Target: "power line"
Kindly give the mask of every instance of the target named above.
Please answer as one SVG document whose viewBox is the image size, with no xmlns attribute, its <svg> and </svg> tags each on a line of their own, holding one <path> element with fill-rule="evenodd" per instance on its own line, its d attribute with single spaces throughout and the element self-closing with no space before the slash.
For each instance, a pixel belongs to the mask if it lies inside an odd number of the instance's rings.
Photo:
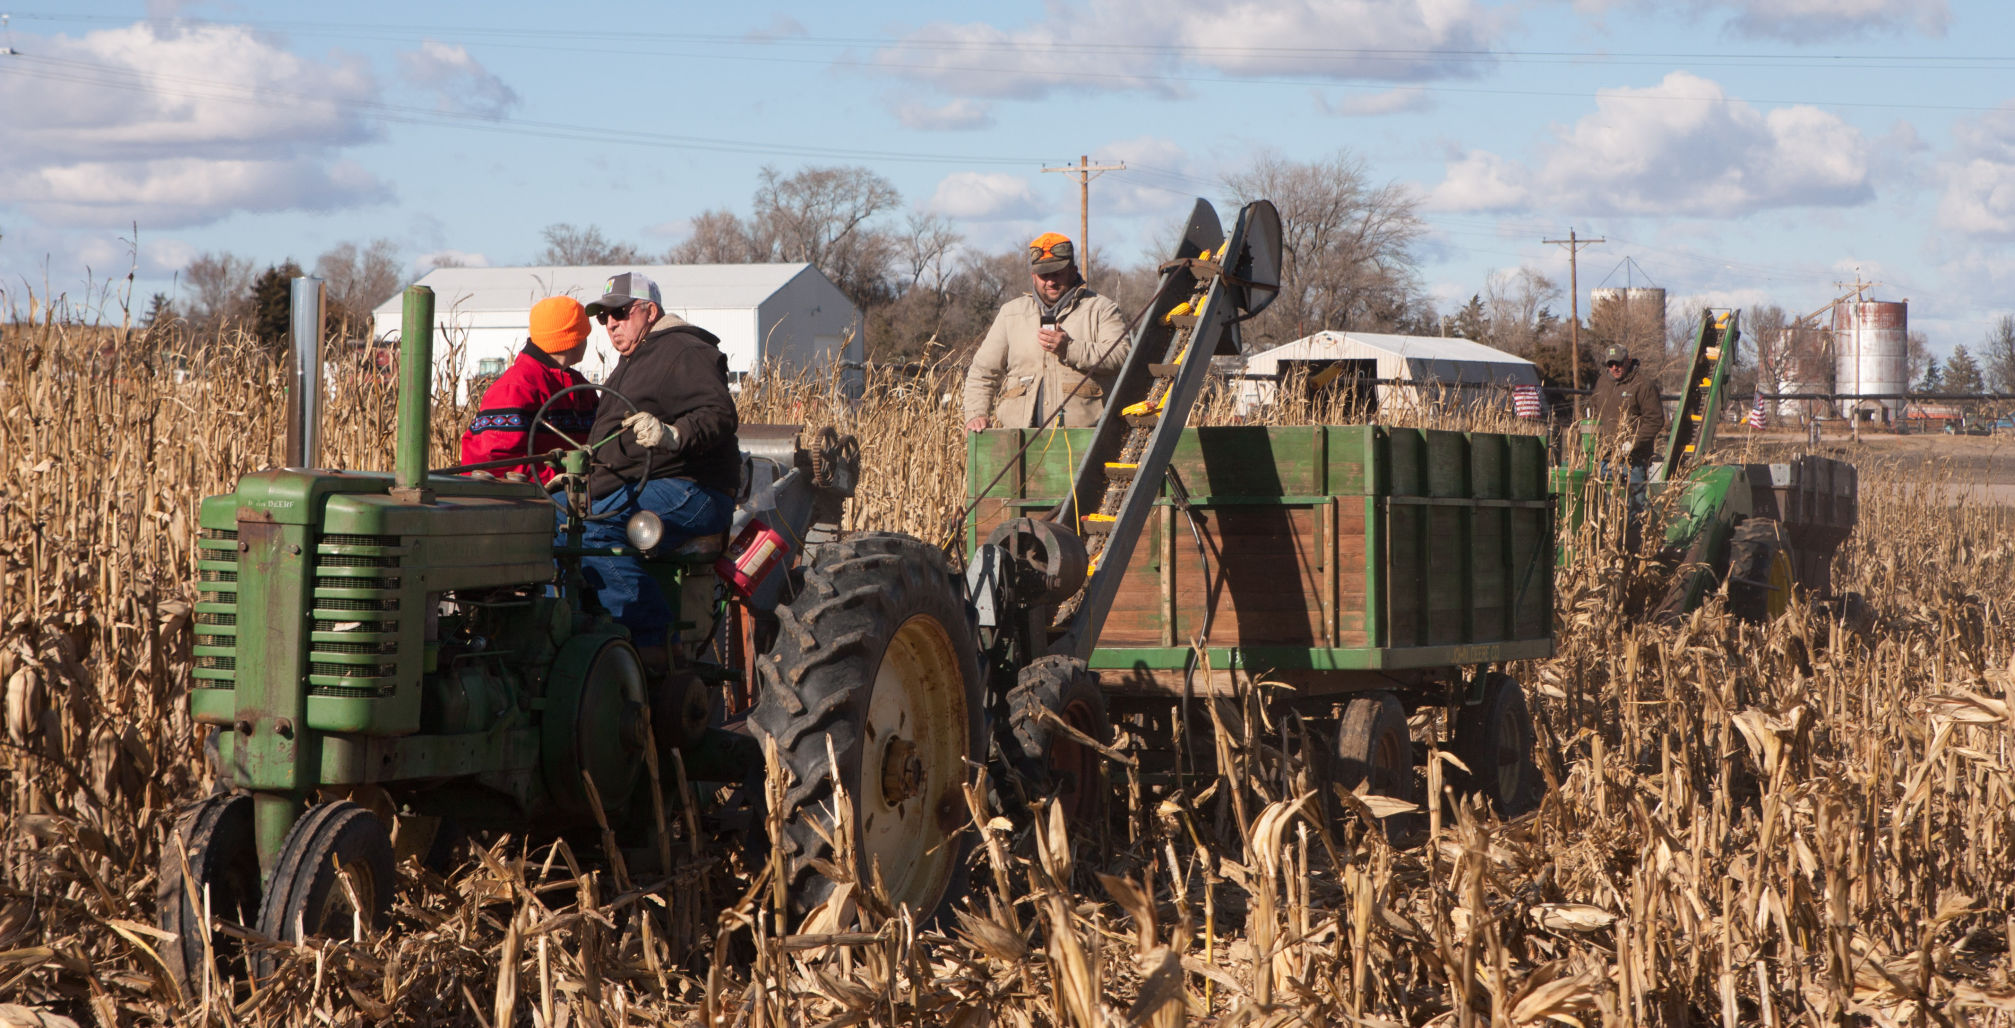
<svg viewBox="0 0 2015 1028">
<path fill-rule="evenodd" d="M 1075 176 L 1080 186 L 1080 207 L 1081 221 L 1078 245 L 1081 253 L 1081 274 L 1087 281 L 1091 276 L 1091 251 L 1088 238 L 1088 186 L 1090 181 L 1106 172 L 1127 170 L 1125 163 L 1090 165 L 1088 155 L 1082 155 L 1077 166 L 1044 167 L 1040 170 L 1046 173 L 1067 173 Z"/>
<path fill-rule="evenodd" d="M 1579 390 L 1579 358 L 1580 354 L 1578 338 L 1579 317 L 1578 312 L 1578 252 L 1583 248 L 1605 242 L 1604 238 L 1578 239 L 1572 227 L 1568 239 L 1542 239 L 1543 244 L 1567 246 L 1570 257 L 1570 276 L 1571 310 L 1570 333 L 1571 347 L 1570 372 L 1572 387 Z"/>
</svg>

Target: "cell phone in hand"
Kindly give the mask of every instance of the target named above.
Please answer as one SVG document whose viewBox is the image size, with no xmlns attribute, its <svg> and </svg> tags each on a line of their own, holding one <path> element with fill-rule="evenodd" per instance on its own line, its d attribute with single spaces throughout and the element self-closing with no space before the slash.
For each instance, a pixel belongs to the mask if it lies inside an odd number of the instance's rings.
<svg viewBox="0 0 2015 1028">
<path fill-rule="evenodd" d="M 1043 312 L 1040 316 L 1040 321 L 1039 323 L 1041 327 L 1053 327 L 1056 323 L 1056 318 L 1053 312 Z"/>
</svg>

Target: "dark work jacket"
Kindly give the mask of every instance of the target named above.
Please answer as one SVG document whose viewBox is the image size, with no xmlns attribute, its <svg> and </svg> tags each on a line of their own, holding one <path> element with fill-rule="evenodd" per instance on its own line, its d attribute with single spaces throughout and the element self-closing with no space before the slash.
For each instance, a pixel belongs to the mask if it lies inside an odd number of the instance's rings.
<svg viewBox="0 0 2015 1028">
<path fill-rule="evenodd" d="M 728 386 L 726 357 L 718 348 L 718 336 L 669 314 L 661 319 L 630 354 L 622 356 L 604 384 L 678 431 L 679 443 L 676 451 L 656 450 L 651 455 L 651 478 L 683 477 L 734 497 L 740 484 L 740 452 L 736 432 L 739 418 Z M 620 435 L 597 451 L 598 466 L 590 475 L 590 495 L 597 499 L 616 491 L 623 480 L 633 480 L 644 464 L 644 449 L 621 424 L 632 410 L 609 392 L 602 393 L 590 438 L 597 441 L 620 431 Z"/>
<path fill-rule="evenodd" d="M 1598 421 L 1602 447 L 1617 446 L 1626 450 L 1628 463 L 1635 465 L 1647 465 L 1652 459 L 1657 439 L 1665 432 L 1666 417 L 1656 381 L 1640 372 L 1639 362 L 1633 359 L 1621 380 L 1614 378 L 1604 369 L 1592 393 Z"/>
</svg>

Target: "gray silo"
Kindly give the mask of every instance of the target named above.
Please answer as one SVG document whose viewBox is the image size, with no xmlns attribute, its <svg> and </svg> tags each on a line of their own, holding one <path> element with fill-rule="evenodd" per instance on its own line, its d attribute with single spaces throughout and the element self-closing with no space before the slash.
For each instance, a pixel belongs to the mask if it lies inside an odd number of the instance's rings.
<svg viewBox="0 0 2015 1028">
<path fill-rule="evenodd" d="M 1907 302 L 1842 300 L 1834 305 L 1832 322 L 1836 389 L 1842 395 L 1841 410 L 1842 417 L 1889 421 L 1901 414 L 1903 403 L 1900 399 L 1865 400 L 1858 397 L 1903 393 L 1908 386 L 1907 339 Z"/>
</svg>

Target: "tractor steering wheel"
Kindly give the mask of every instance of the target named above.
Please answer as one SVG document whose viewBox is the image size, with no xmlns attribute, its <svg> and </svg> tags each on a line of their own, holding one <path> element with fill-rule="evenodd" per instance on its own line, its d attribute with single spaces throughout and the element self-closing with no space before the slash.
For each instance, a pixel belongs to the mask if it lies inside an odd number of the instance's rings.
<svg viewBox="0 0 2015 1028">
<path fill-rule="evenodd" d="M 606 469 L 621 482 L 636 485 L 641 496 L 641 489 L 650 479 L 654 461 L 654 450 L 645 447 L 640 472 L 633 478 L 592 456 L 599 447 L 611 441 L 625 429 L 620 429 L 603 440 L 591 444 L 578 441 L 547 418 L 547 412 L 557 400 L 569 394 L 585 390 L 608 394 L 621 402 L 633 413 L 641 411 L 638 406 L 620 392 L 606 385 L 583 383 L 560 390 L 547 399 L 537 411 L 527 434 L 526 457 L 528 461 L 540 460 L 541 456 L 533 452 L 535 442 L 542 427 L 566 441 L 573 448 L 587 451 L 591 454 L 590 466 Z M 601 513 L 583 515 L 584 520 L 605 520 L 616 515 L 618 510 Z"/>
</svg>

